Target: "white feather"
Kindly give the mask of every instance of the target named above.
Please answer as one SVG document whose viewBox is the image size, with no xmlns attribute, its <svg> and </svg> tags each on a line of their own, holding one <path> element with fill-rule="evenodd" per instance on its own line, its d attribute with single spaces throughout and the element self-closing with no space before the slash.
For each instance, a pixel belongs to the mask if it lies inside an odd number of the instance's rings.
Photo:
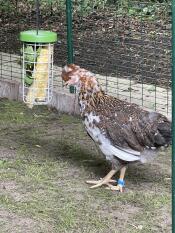
<svg viewBox="0 0 175 233">
<path fill-rule="evenodd" d="M 113 146 L 110 141 L 100 130 L 100 129 L 92 123 L 95 121 L 99 124 L 100 120 L 99 116 L 95 116 L 92 112 L 90 114 L 86 115 L 86 118 L 84 122 L 85 124 L 86 129 L 94 141 L 99 143 L 99 146 L 101 150 L 106 157 L 107 160 L 111 160 L 113 157 L 114 156 L 122 160 L 130 162 L 132 161 L 136 161 L 140 160 L 140 157 L 137 156 L 141 153 L 133 150 L 125 149 L 118 147 Z M 93 124 L 93 127 L 90 126 L 90 123 Z"/>
<path fill-rule="evenodd" d="M 73 70 L 71 68 L 66 65 L 64 68 L 64 71 L 67 72 L 71 72 Z"/>
</svg>

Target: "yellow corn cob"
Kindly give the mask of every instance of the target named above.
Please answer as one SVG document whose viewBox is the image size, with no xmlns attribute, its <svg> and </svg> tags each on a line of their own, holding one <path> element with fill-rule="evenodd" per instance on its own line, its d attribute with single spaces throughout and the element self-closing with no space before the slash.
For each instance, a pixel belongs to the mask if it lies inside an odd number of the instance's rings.
<svg viewBox="0 0 175 233">
<path fill-rule="evenodd" d="M 33 102 L 37 100 L 38 102 L 40 101 L 44 101 L 47 96 L 48 80 L 49 76 L 49 72 L 48 67 L 50 58 L 49 57 L 49 48 L 47 47 L 43 47 L 45 48 L 41 48 L 39 56 L 38 56 L 36 65 L 35 69 L 33 73 L 33 80 L 34 80 L 32 84 L 29 88 L 26 98 L 26 100 L 28 107 L 32 108 L 33 106 Z"/>
</svg>

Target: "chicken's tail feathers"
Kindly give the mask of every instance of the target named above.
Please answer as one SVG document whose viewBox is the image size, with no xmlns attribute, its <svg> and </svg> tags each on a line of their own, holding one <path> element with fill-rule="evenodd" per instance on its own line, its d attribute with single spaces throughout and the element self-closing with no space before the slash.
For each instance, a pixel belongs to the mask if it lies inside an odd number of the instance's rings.
<svg viewBox="0 0 175 233">
<path fill-rule="evenodd" d="M 159 132 L 161 136 L 160 138 L 157 138 L 156 143 L 161 146 L 167 146 L 172 143 L 172 135 L 171 122 L 167 121 L 166 122 L 162 122 L 158 124 L 158 128 L 157 126 Z"/>
</svg>

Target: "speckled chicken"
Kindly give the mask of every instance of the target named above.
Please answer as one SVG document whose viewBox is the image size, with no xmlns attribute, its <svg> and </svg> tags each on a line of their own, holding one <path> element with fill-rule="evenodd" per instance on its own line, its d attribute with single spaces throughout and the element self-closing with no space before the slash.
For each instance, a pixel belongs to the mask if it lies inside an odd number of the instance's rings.
<svg viewBox="0 0 175 233">
<path fill-rule="evenodd" d="M 129 163 L 137 162 L 144 163 L 155 157 L 161 147 L 167 147 L 171 142 L 171 123 L 166 117 L 156 112 L 150 112 L 145 110 L 134 104 L 129 103 L 108 95 L 103 92 L 94 74 L 74 64 L 71 64 L 64 67 L 62 73 L 62 78 L 65 82 L 65 85 L 75 85 L 79 93 L 79 100 L 80 110 L 86 130 L 90 136 L 98 145 L 100 149 L 105 156 L 106 160 L 110 161 L 113 169 L 102 179 L 96 181 L 90 180 L 86 183 L 92 184 L 91 188 L 95 188 L 103 185 L 107 185 L 109 189 L 122 192 L 125 185 L 124 179 L 126 168 Z M 119 169 L 120 171 L 120 176 L 117 182 L 117 186 L 112 184 L 117 181 L 111 179 Z"/>
</svg>

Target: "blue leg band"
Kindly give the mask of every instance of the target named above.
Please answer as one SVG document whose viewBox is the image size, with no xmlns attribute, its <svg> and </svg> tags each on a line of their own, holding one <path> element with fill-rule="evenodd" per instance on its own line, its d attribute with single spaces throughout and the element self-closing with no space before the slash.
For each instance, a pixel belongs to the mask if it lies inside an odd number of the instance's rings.
<svg viewBox="0 0 175 233">
<path fill-rule="evenodd" d="M 118 179 L 117 184 L 121 186 L 122 187 L 126 186 L 125 185 L 125 181 L 122 179 Z"/>
</svg>

